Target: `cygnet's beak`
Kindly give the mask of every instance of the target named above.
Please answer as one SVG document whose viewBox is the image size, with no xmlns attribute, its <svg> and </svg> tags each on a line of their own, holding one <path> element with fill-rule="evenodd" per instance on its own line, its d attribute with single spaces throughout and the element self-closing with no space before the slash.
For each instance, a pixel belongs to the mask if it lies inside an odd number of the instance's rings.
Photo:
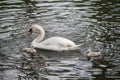
<svg viewBox="0 0 120 80">
<path fill-rule="evenodd" d="M 33 32 L 32 28 L 31 27 L 28 31 L 28 35 L 30 36 Z"/>
</svg>

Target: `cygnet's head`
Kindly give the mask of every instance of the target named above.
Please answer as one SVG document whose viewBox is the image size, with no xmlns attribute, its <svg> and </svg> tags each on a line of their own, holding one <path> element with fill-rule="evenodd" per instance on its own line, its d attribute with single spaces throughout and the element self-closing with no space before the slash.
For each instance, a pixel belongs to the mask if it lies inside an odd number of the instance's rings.
<svg viewBox="0 0 120 80">
<path fill-rule="evenodd" d="M 91 49 L 89 49 L 86 51 L 86 55 L 87 54 L 91 53 Z"/>
</svg>

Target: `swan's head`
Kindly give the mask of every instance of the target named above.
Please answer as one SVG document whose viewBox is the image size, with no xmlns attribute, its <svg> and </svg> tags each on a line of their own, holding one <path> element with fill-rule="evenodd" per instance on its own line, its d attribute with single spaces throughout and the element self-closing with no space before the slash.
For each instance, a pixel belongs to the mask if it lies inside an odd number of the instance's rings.
<svg viewBox="0 0 120 80">
<path fill-rule="evenodd" d="M 31 35 L 33 33 L 33 29 L 31 27 L 28 31 L 28 35 Z"/>
<path fill-rule="evenodd" d="M 28 31 L 28 35 L 31 35 L 33 32 L 34 31 L 40 30 L 42 27 L 36 24 L 33 24 Z"/>
</svg>

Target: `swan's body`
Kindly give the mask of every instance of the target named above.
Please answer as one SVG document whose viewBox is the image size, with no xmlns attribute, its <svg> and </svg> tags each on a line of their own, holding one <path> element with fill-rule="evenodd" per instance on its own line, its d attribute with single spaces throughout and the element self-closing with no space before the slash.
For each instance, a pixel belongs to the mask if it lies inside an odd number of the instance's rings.
<svg viewBox="0 0 120 80">
<path fill-rule="evenodd" d="M 30 45 L 36 48 L 44 49 L 49 50 L 59 51 L 68 50 L 72 50 L 77 49 L 78 45 L 74 45 L 76 44 L 72 42 L 72 41 L 65 38 L 59 37 L 53 37 L 49 38 L 39 43 L 34 43 L 33 45 L 33 43 Z"/>
<path fill-rule="evenodd" d="M 43 41 L 42 41 L 45 35 L 45 33 L 44 29 L 40 26 L 36 24 L 32 25 L 32 26 L 29 31 L 29 35 L 30 34 L 34 31 L 39 30 L 40 34 L 39 36 L 32 41 L 31 46 L 35 48 L 43 49 L 48 50 L 58 51 L 71 50 L 79 49 L 80 45 L 77 45 L 72 41 L 68 39 L 60 37 L 52 37 L 47 39 Z"/>
</svg>

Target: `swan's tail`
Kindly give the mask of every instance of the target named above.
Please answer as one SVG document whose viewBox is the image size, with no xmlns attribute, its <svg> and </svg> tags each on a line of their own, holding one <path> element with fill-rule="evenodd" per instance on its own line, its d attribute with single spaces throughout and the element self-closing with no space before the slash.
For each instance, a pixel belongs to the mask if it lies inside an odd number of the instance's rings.
<svg viewBox="0 0 120 80">
<path fill-rule="evenodd" d="M 76 45 L 73 47 L 69 48 L 69 50 L 73 50 L 80 49 L 80 47 L 84 44 L 82 43 L 83 44 Z"/>
</svg>

